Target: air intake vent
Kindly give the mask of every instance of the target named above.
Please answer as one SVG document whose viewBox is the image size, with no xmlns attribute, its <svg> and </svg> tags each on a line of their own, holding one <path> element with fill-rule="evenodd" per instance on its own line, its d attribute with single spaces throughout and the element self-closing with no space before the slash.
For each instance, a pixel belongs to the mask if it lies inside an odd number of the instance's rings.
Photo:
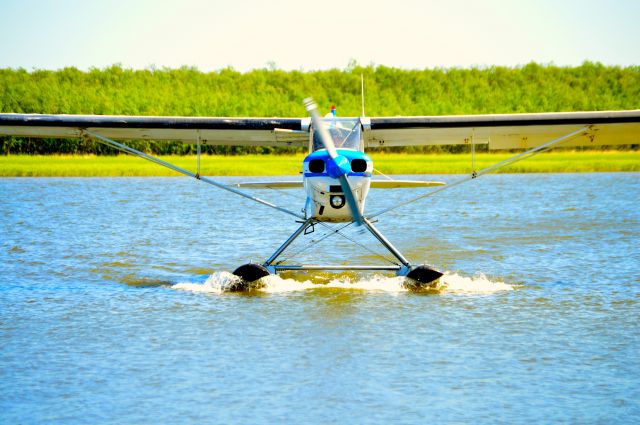
<svg viewBox="0 0 640 425">
<path fill-rule="evenodd" d="M 313 173 L 320 173 L 324 172 L 325 168 L 325 164 L 323 160 L 319 159 L 314 159 L 309 162 L 309 171 Z"/>
<path fill-rule="evenodd" d="M 353 159 L 351 162 L 351 168 L 353 172 L 365 172 L 367 168 L 367 162 L 363 159 Z"/>
</svg>

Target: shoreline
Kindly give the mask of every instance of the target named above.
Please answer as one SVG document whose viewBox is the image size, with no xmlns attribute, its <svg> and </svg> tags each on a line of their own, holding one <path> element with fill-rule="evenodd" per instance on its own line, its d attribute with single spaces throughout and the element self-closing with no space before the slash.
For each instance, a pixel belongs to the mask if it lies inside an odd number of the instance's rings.
<svg viewBox="0 0 640 425">
<path fill-rule="evenodd" d="M 82 155 L 51 155 L 41 156 L 19 155 L 0 156 L 0 177 L 106 177 L 177 176 L 181 174 L 135 157 L 126 155 L 108 156 Z M 544 153 L 501 169 L 497 173 L 547 173 L 592 172 L 640 172 L 640 151 L 560 151 Z M 201 174 L 211 176 L 275 176 L 300 174 L 301 164 L 306 154 L 284 155 L 239 155 L 235 156 L 205 155 L 201 156 Z M 386 174 L 466 174 L 472 171 L 471 154 L 423 154 L 376 152 L 371 154 L 376 170 Z M 476 171 L 510 157 L 514 153 L 476 153 Z M 196 155 L 181 156 L 173 155 L 159 157 L 191 171 L 196 169 Z"/>
</svg>

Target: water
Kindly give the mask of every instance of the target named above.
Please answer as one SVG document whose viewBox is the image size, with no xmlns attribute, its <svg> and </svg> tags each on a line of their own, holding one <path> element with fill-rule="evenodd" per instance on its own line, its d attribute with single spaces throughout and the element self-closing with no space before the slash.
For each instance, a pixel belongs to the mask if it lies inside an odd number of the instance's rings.
<svg viewBox="0 0 640 425">
<path fill-rule="evenodd" d="M 438 289 L 419 294 L 406 291 L 398 278 L 392 276 L 312 273 L 270 277 L 263 289 L 248 295 L 221 291 L 235 267 L 250 260 L 263 261 L 297 226 L 285 215 L 190 180 L 177 178 L 0 179 L 0 423 L 345 423 L 508 422 L 637 423 L 640 412 L 640 250 L 639 174 L 614 174 L 490 175 L 381 217 L 378 227 L 412 261 L 429 263 L 447 272 Z M 384 260 L 347 241 L 331 238 L 320 240 L 326 229 L 320 226 L 302 242 L 318 241 L 311 249 L 297 243 L 290 252 L 301 251 L 296 258 L 312 262 L 354 261 L 379 263 Z M 366 210 L 376 211 L 420 192 L 407 189 L 372 192 Z M 258 193 L 298 211 L 304 201 L 299 191 Z M 382 253 L 367 237 L 349 228 L 347 235 Z M 452 181 L 458 176 L 422 176 Z"/>
</svg>

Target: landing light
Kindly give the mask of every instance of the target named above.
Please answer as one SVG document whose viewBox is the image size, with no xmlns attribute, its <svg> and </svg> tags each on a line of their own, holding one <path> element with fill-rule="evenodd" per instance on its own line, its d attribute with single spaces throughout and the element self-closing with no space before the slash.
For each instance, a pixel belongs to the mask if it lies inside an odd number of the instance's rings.
<svg viewBox="0 0 640 425">
<path fill-rule="evenodd" d="M 342 195 L 332 195 L 330 198 L 330 202 L 332 207 L 336 209 L 339 209 L 343 207 L 345 203 L 345 197 Z"/>
</svg>

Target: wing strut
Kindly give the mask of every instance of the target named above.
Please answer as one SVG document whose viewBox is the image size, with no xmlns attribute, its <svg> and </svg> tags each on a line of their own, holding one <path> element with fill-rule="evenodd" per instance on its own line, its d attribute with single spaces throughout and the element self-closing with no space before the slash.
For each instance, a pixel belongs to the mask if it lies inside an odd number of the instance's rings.
<svg viewBox="0 0 640 425">
<path fill-rule="evenodd" d="M 486 174 L 528 158 L 550 149 L 558 144 L 566 141 L 582 133 L 590 128 L 590 126 L 586 126 L 577 130 L 521 153 L 483 169 L 477 172 L 474 170 L 471 175 L 459 180 L 440 187 L 430 192 L 416 197 L 388 208 L 367 216 L 367 219 L 371 219 L 388 212 L 419 200 L 433 195 L 442 191 L 459 185 L 474 179 L 482 175 Z"/>
<path fill-rule="evenodd" d="M 224 184 L 206 177 L 199 175 L 199 157 L 198 160 L 198 173 L 194 173 L 179 167 L 175 165 L 148 154 L 139 151 L 128 146 L 87 130 L 83 130 L 83 133 L 97 139 L 101 142 L 111 147 L 157 164 L 187 176 L 192 177 L 219 188 L 233 193 L 256 202 L 270 207 L 303 220 L 306 218 L 297 213 L 241 191 L 230 187 Z"/>
</svg>

